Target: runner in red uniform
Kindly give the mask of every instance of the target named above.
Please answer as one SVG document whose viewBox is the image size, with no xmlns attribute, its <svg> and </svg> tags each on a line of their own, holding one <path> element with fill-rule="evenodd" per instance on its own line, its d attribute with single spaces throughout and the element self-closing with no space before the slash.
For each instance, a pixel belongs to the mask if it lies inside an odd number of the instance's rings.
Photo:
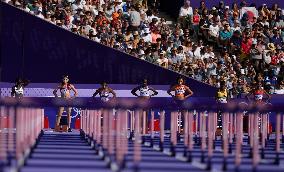
<svg viewBox="0 0 284 172">
<path fill-rule="evenodd" d="M 192 89 L 191 91 L 188 86 L 184 85 L 184 81 L 183 78 L 179 78 L 178 81 L 178 83 L 170 88 L 167 92 L 167 93 L 173 97 L 178 100 L 184 100 L 188 98 L 193 95 Z M 173 91 L 176 94 L 172 94 Z"/>
<path fill-rule="evenodd" d="M 262 100 L 264 100 L 264 96 L 268 97 L 267 98 L 266 102 L 267 101 L 272 97 L 263 89 L 261 82 L 258 82 L 255 87 L 246 97 L 247 97 L 250 102 L 251 100 L 250 98 L 253 94 L 254 99 L 253 97 L 253 101 L 257 104 L 262 103 L 266 103 Z"/>
<path fill-rule="evenodd" d="M 64 75 L 61 83 L 53 92 L 56 98 L 57 96 L 58 98 L 57 91 L 60 90 L 61 98 L 66 99 L 71 99 L 71 89 L 74 93 L 74 98 L 77 97 L 78 93 L 74 86 L 73 85 L 69 83 L 69 77 L 66 75 Z M 64 107 L 59 107 L 59 110 L 57 116 L 56 122 L 55 131 L 59 131 L 60 130 L 60 126 L 59 126 L 63 111 L 64 111 Z M 67 111 L 68 125 L 68 132 L 72 132 L 70 125 L 71 125 L 71 112 L 72 108 L 70 107 L 66 107 Z"/>
</svg>

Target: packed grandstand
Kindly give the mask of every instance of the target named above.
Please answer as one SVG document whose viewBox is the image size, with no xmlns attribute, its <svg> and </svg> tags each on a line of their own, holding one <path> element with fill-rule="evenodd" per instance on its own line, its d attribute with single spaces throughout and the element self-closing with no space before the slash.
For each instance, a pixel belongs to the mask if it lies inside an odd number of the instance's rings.
<svg viewBox="0 0 284 172">
<path fill-rule="evenodd" d="M 284 29 L 284 21 L 282 9 L 277 4 L 257 6 L 240 1 L 241 3 L 226 4 L 222 1 L 209 9 L 204 1 L 200 1 L 200 8 L 191 7 L 190 1 L 185 0 L 184 5 L 180 9 L 179 16 L 174 23 L 169 22 L 159 14 L 159 2 L 150 3 L 146 0 L 44 0 L 7 0 L 5 1 L 34 15 L 72 32 L 100 43 L 127 53 L 137 58 L 145 60 L 171 70 L 184 74 L 197 80 L 218 87 L 225 80 L 230 97 L 237 97 L 243 93 L 249 93 L 254 83 L 262 82 L 265 90 L 271 94 L 282 94 L 284 90 L 284 53 L 283 49 Z"/>
</svg>

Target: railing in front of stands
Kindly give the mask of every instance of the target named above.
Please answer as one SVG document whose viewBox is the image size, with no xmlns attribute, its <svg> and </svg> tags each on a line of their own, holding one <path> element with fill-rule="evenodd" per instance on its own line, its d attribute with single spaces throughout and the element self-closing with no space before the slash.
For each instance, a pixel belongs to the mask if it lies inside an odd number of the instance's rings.
<svg viewBox="0 0 284 172">
<path fill-rule="evenodd" d="M 165 111 L 170 111 L 171 124 L 169 138 L 170 136 L 170 144 L 169 151 L 172 156 L 176 155 L 177 144 L 181 141 L 183 135 L 184 155 L 190 163 L 194 157 L 192 153 L 194 144 L 198 144 L 202 153 L 201 162 L 205 163 L 205 152 L 208 152 L 207 167 L 211 168 L 211 162 L 214 152 L 214 141 L 217 135 L 222 135 L 223 155 L 225 160 L 232 149 L 232 143 L 236 144 L 235 151 L 235 163 L 236 170 L 241 164 L 241 159 L 244 130 L 243 131 L 244 119 L 244 110 L 248 116 L 248 143 L 251 149 L 253 169 L 257 167 L 259 163 L 259 155 L 261 150 L 265 148 L 265 143 L 269 138 L 269 116 L 268 112 L 276 112 L 275 159 L 276 164 L 279 164 L 279 155 L 281 151 L 280 142 L 281 132 L 281 114 L 283 110 L 282 102 L 275 102 L 275 104 L 258 105 L 254 104 L 249 104 L 240 100 L 234 100 L 226 104 L 217 104 L 213 98 L 191 98 L 185 101 L 178 101 L 171 98 L 152 98 L 148 100 L 133 98 L 117 98 L 107 102 L 103 102 L 98 99 L 84 98 L 78 98 L 67 100 L 56 98 L 26 98 L 18 99 L 10 98 L 0 99 L 1 112 L 0 133 L 1 140 L 0 144 L 0 158 L 1 166 L 7 168 L 20 168 L 24 163 L 28 155 L 32 152 L 38 141 L 42 133 L 43 125 L 43 112 L 42 108 L 47 106 L 56 107 L 79 107 L 83 108 L 81 115 L 81 134 L 82 138 L 87 140 L 94 149 L 106 159 L 109 159 L 108 163 L 114 163 L 118 169 L 125 167 L 126 156 L 128 151 L 128 143 L 134 141 L 134 152 L 133 156 L 134 168 L 139 168 L 139 163 L 141 160 L 141 148 L 147 139 L 153 148 L 156 136 L 154 130 L 154 116 L 153 109 L 158 109 L 160 116 L 158 150 L 162 151 L 165 149 L 166 135 L 164 128 L 165 120 Z M 148 116 L 151 118 L 150 126 L 147 125 Z M 222 125 L 222 130 L 218 130 L 218 125 Z M 221 124 L 217 117 L 223 118 Z M 227 161 L 222 165 L 227 166 Z M 262 123 L 258 124 L 260 118 Z M 182 121 L 184 125 L 179 125 Z"/>
</svg>

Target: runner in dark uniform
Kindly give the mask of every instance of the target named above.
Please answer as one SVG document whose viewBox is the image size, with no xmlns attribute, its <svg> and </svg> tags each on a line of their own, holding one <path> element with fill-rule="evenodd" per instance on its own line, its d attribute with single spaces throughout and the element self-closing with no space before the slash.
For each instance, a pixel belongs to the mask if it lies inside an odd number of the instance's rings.
<svg viewBox="0 0 284 172">
<path fill-rule="evenodd" d="M 109 87 L 108 86 L 106 82 L 103 82 L 101 85 L 101 87 L 97 89 L 93 95 L 93 97 L 97 97 L 95 96 L 99 94 L 100 98 L 103 102 L 107 102 L 108 101 L 112 98 L 115 98 L 116 97 L 116 93 Z M 112 97 L 109 95 L 112 94 Z"/>
<path fill-rule="evenodd" d="M 142 84 L 134 88 L 131 92 L 134 96 L 141 98 L 147 99 L 158 94 L 158 92 L 153 88 L 149 86 L 148 85 L 148 80 L 146 79 L 144 79 Z M 139 95 L 135 92 L 139 91 Z"/>
<path fill-rule="evenodd" d="M 11 96 L 12 97 L 20 98 L 24 96 L 24 89 L 29 83 L 29 81 L 27 80 L 23 80 L 25 79 L 18 78 L 16 81 L 14 86 L 12 87 Z"/>
</svg>

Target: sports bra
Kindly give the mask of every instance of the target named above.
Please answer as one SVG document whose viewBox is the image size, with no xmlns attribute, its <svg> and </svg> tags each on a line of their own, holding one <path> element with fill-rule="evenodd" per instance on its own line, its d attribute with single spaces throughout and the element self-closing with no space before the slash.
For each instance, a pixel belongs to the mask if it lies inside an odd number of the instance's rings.
<svg viewBox="0 0 284 172">
<path fill-rule="evenodd" d="M 103 90 L 99 93 L 100 95 L 101 100 L 105 102 L 109 101 L 110 98 L 108 97 L 110 96 L 109 91 Z"/>
<path fill-rule="evenodd" d="M 218 91 L 217 94 L 217 98 L 227 98 L 227 90 L 223 91 Z"/>
<path fill-rule="evenodd" d="M 24 88 L 21 86 L 19 89 L 16 85 L 15 87 L 14 85 L 15 97 L 19 97 L 23 96 L 24 92 Z"/>
<path fill-rule="evenodd" d="M 140 87 L 139 89 L 140 95 L 142 97 L 149 97 L 150 95 L 150 90 L 148 86 L 144 87 Z"/>
<path fill-rule="evenodd" d="M 264 91 L 262 90 L 256 90 L 254 93 L 255 100 L 262 100 L 263 98 Z"/>
<path fill-rule="evenodd" d="M 217 98 L 219 103 L 227 103 L 227 90 L 223 91 L 218 91 L 217 94 Z"/>
<path fill-rule="evenodd" d="M 69 85 L 68 83 L 66 87 L 61 86 L 60 89 L 61 97 L 66 97 L 67 94 L 71 89 L 70 83 Z"/>
<path fill-rule="evenodd" d="M 183 86 L 177 86 L 175 90 L 175 95 L 177 96 L 181 96 L 185 94 L 185 87 Z"/>
</svg>

